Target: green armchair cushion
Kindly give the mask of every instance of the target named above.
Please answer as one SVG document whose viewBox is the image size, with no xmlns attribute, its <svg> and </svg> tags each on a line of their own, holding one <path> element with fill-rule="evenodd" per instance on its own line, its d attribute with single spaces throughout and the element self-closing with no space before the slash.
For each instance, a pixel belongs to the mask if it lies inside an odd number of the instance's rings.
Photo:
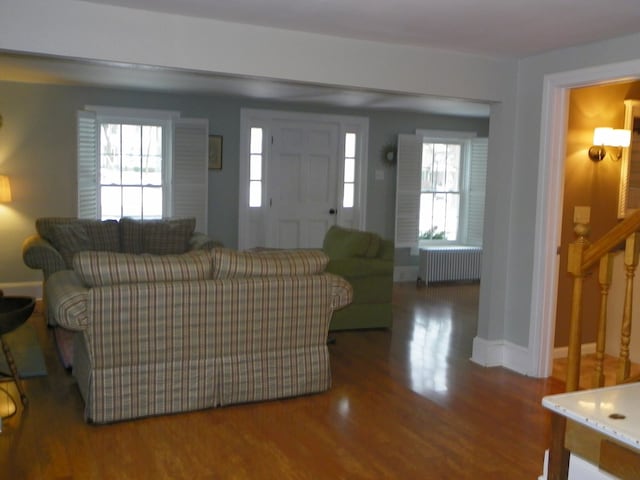
<svg viewBox="0 0 640 480">
<path fill-rule="evenodd" d="M 381 240 L 380 249 L 378 253 L 378 258 L 382 260 L 393 262 L 394 261 L 395 247 L 395 243 L 391 240 Z"/>
<path fill-rule="evenodd" d="M 359 257 L 373 258 L 377 256 L 381 245 L 381 240 L 379 236 L 374 233 L 348 229 L 336 226 L 332 226 L 328 231 L 325 236 L 323 244 L 323 250 L 332 259 Z"/>
</svg>

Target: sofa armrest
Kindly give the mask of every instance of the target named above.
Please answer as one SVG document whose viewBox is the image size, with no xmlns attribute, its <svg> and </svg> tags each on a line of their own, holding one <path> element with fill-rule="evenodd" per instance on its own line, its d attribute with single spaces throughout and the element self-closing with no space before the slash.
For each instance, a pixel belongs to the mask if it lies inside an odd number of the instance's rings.
<svg viewBox="0 0 640 480">
<path fill-rule="evenodd" d="M 211 238 L 207 235 L 203 233 L 199 232 L 194 232 L 189 241 L 189 247 L 188 247 L 190 251 L 197 250 L 210 250 L 216 248 L 223 247 L 223 244 Z"/>
<path fill-rule="evenodd" d="M 350 304 L 353 298 L 353 289 L 350 283 L 340 276 L 328 273 L 326 274 L 329 278 L 329 283 L 331 290 L 331 307 L 334 311 L 342 308 Z"/>
<path fill-rule="evenodd" d="M 29 267 L 33 269 L 39 269 L 43 270 L 44 279 L 47 280 L 49 276 L 56 272 L 67 269 L 64 259 L 58 250 L 54 248 L 52 244 L 39 235 L 35 234 L 26 239 L 23 243 L 22 248 L 22 254 L 24 263 Z"/>
<path fill-rule="evenodd" d="M 87 328 L 88 322 L 87 303 L 89 290 L 85 287 L 76 273 L 71 270 L 64 270 L 52 274 L 45 286 L 49 312 L 53 319 L 49 318 L 50 323 L 57 324 L 71 330 L 81 331 Z"/>
</svg>

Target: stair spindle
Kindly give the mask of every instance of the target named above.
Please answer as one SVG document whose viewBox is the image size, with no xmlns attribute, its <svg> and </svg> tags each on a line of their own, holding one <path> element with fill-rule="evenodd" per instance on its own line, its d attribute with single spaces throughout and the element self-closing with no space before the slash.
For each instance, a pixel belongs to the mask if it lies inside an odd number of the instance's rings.
<svg viewBox="0 0 640 480">
<path fill-rule="evenodd" d="M 612 278 L 612 270 L 613 254 L 609 253 L 601 258 L 599 266 L 598 278 L 601 294 L 600 308 L 598 322 L 596 346 L 596 358 L 595 369 L 593 379 L 593 388 L 603 387 L 605 382 L 604 371 L 604 356 L 606 341 L 607 310 L 608 306 L 608 296 Z"/>
<path fill-rule="evenodd" d="M 629 348 L 631 333 L 632 312 L 633 306 L 633 281 L 638 263 L 638 259 L 640 248 L 640 238 L 638 233 L 633 233 L 626 240 L 624 255 L 624 261 L 626 276 L 626 283 L 623 316 L 621 329 L 620 352 L 617 376 L 617 383 L 622 383 L 630 376 L 630 367 Z"/>
</svg>

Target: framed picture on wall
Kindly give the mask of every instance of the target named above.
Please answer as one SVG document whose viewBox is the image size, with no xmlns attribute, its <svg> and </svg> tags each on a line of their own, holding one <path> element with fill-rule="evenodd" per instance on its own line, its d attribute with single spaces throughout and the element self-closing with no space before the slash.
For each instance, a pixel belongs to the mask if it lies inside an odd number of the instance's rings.
<svg viewBox="0 0 640 480">
<path fill-rule="evenodd" d="M 208 156 L 208 169 L 222 169 L 222 155 L 223 137 L 220 135 L 209 135 Z"/>
</svg>

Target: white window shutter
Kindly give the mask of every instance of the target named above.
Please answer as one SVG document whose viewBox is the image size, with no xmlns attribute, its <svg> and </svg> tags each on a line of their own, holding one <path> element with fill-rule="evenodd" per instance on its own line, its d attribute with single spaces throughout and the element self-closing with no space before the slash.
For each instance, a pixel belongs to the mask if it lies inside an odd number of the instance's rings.
<svg viewBox="0 0 640 480">
<path fill-rule="evenodd" d="M 469 188 L 467 198 L 467 244 L 475 246 L 482 246 L 483 236 L 484 214 L 485 193 L 488 150 L 488 138 L 473 138 L 471 142 L 469 169 Z"/>
<path fill-rule="evenodd" d="M 422 138 L 415 135 L 402 134 L 398 135 L 397 168 L 395 236 L 395 247 L 417 248 L 419 232 L 420 190 L 422 163 Z"/>
<path fill-rule="evenodd" d="M 171 216 L 176 217 L 196 217 L 196 231 L 207 233 L 208 211 L 208 119 L 174 119 L 174 127 L 172 177 L 173 191 L 172 189 Z"/>
<path fill-rule="evenodd" d="M 78 201 L 77 212 L 79 218 L 94 219 L 100 218 L 99 206 L 98 169 L 99 164 L 98 153 L 98 126 L 95 112 L 85 111 L 77 111 L 77 203 Z"/>
</svg>

